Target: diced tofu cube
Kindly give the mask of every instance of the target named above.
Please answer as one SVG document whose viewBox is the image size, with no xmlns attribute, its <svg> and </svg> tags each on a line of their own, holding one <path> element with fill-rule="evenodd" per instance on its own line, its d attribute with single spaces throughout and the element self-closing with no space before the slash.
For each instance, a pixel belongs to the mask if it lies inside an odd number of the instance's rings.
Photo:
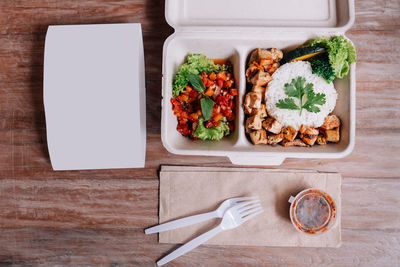
<svg viewBox="0 0 400 267">
<path fill-rule="evenodd" d="M 293 142 L 294 147 L 295 146 L 306 147 L 309 146 L 301 140 L 299 139 L 295 139 Z"/>
<path fill-rule="evenodd" d="M 296 137 L 297 136 L 297 132 L 293 127 L 289 126 L 284 128 L 283 127 L 282 132 L 283 134 L 285 139 L 289 141 L 293 141 Z"/>
<path fill-rule="evenodd" d="M 252 108 L 260 108 L 261 106 L 262 97 L 260 93 L 251 92 L 247 94 L 246 95 L 244 105 L 245 107 Z"/>
<path fill-rule="evenodd" d="M 331 130 L 326 130 L 325 133 L 326 141 L 331 142 L 339 142 L 340 138 L 339 129 L 339 127 Z"/>
<path fill-rule="evenodd" d="M 252 117 L 247 118 L 246 123 L 246 128 L 254 130 L 257 130 L 262 129 L 262 121 L 260 117 L 255 115 L 251 116 Z"/>
<path fill-rule="evenodd" d="M 272 78 L 270 74 L 266 72 L 259 70 L 252 78 L 251 76 L 250 83 L 251 83 L 256 86 L 265 86 L 268 82 L 272 80 Z"/>
<path fill-rule="evenodd" d="M 251 115 L 255 115 L 261 117 L 259 118 L 264 118 L 268 116 L 266 109 L 266 108 L 265 104 L 261 104 L 261 107 L 258 109 L 252 109 Z"/>
<path fill-rule="evenodd" d="M 262 129 L 250 133 L 249 135 L 251 140 L 255 145 L 260 144 L 267 144 L 267 138 L 266 131 Z"/>
<path fill-rule="evenodd" d="M 327 143 L 326 139 L 323 135 L 319 135 L 317 138 L 317 144 L 322 145 L 326 145 Z"/>
<path fill-rule="evenodd" d="M 283 134 L 281 133 L 279 134 L 268 135 L 267 139 L 267 143 L 270 145 L 274 145 L 277 144 L 283 140 Z"/>
<path fill-rule="evenodd" d="M 335 115 L 330 115 L 326 117 L 325 117 L 323 125 L 320 128 L 327 130 L 331 130 L 340 126 L 340 119 Z"/>
<path fill-rule="evenodd" d="M 280 133 L 282 129 L 282 125 L 276 120 L 273 118 L 268 118 L 262 123 L 263 128 L 270 132 L 275 134 L 279 134 Z"/>
</svg>

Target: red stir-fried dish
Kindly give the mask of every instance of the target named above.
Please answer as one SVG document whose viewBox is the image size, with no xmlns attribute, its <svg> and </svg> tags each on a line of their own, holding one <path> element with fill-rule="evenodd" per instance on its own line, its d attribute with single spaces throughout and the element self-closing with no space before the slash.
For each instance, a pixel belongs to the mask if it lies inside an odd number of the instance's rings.
<svg viewBox="0 0 400 267">
<path fill-rule="evenodd" d="M 218 72 L 212 72 L 208 73 L 204 71 L 199 75 L 190 74 L 187 85 L 181 91 L 178 96 L 171 98 L 172 108 L 178 122 L 177 129 L 181 134 L 195 140 L 199 139 L 204 140 L 219 140 L 233 131 L 235 127 L 234 123 L 235 117 L 235 103 L 238 90 L 234 88 L 235 82 L 232 73 L 225 69 Z"/>
</svg>

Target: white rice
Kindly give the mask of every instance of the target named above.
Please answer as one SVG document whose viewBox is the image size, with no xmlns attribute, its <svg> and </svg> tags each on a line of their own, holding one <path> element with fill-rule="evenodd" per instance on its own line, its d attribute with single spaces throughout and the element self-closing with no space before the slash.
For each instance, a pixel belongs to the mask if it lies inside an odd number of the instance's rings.
<svg viewBox="0 0 400 267">
<path fill-rule="evenodd" d="M 265 95 L 266 107 L 269 115 L 274 118 L 286 127 L 291 126 L 298 130 L 302 124 L 308 126 L 316 128 L 322 125 L 325 117 L 331 113 L 335 107 L 337 98 L 337 93 L 332 82 L 328 84 L 324 79 L 312 73 L 311 65 L 309 62 L 301 61 L 288 63 L 281 66 L 272 76 L 273 80 L 268 85 Z M 315 93 L 324 93 L 326 96 L 326 103 L 323 105 L 316 105 L 320 108 L 320 112 L 314 113 L 303 109 L 300 117 L 299 110 L 282 109 L 275 106 L 280 100 L 289 97 L 285 94 L 284 87 L 285 83 L 291 83 L 292 79 L 296 78 L 299 76 L 303 77 L 306 81 L 305 84 L 310 83 L 314 84 L 313 89 Z M 294 97 L 296 105 L 299 105 L 299 100 Z"/>
</svg>

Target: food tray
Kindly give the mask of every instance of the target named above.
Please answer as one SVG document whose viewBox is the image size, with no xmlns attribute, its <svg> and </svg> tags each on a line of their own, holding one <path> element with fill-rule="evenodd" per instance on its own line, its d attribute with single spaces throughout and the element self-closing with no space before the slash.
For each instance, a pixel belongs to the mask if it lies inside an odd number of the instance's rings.
<svg viewBox="0 0 400 267">
<path fill-rule="evenodd" d="M 201 5 L 192 1 L 168 0 L 166 4 L 166 18 L 169 24 L 177 30 L 164 42 L 163 57 L 162 122 L 161 132 L 163 144 L 168 151 L 175 154 L 194 155 L 225 156 L 229 157 L 232 163 L 243 165 L 279 165 L 287 158 L 339 158 L 350 154 L 354 146 L 355 132 L 355 63 L 351 64 L 349 75 L 342 79 L 335 79 L 334 84 L 338 94 L 337 104 L 333 113 L 342 119 L 340 143 L 323 146 L 306 147 L 254 146 L 246 136 L 244 126 L 245 117 L 242 108 L 244 97 L 246 93 L 246 82 L 245 73 L 248 57 L 253 49 L 275 47 L 284 51 L 292 49 L 317 36 L 331 36 L 340 34 L 344 35 L 345 31 L 350 28 L 354 21 L 354 1 L 328 0 L 324 1 L 310 0 L 303 1 L 301 6 L 294 0 L 274 1 L 258 1 L 252 0 L 245 3 L 237 0 L 233 1 L 202 1 Z M 179 67 L 184 61 L 186 56 L 193 53 L 201 53 L 210 58 L 225 58 L 232 62 L 236 86 L 239 90 L 239 95 L 236 107 L 236 127 L 234 132 L 220 141 L 193 141 L 182 136 L 176 129 L 177 121 L 172 111 L 170 100 L 172 96 L 172 84 L 173 78 Z M 263 18 L 261 13 L 248 7 L 256 4 L 264 9 L 273 4 L 277 4 L 277 11 L 283 14 L 280 18 L 275 14 L 269 18 Z M 206 12 L 205 7 L 210 6 L 225 11 L 214 21 L 215 14 Z M 299 10 L 304 12 L 307 8 L 307 14 L 298 15 Z M 236 16 L 227 16 L 226 11 Z M 227 5 L 229 10 L 223 10 Z"/>
</svg>

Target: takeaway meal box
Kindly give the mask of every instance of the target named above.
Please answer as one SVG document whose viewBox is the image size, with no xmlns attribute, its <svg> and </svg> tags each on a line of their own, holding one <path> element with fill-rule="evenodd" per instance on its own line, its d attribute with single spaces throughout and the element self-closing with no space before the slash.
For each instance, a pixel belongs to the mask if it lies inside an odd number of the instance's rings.
<svg viewBox="0 0 400 267">
<path fill-rule="evenodd" d="M 246 80 L 245 73 L 248 56 L 254 48 L 276 48 L 286 51 L 298 46 L 315 37 L 324 36 L 344 35 L 354 22 L 354 0 L 283 0 L 279 1 L 265 0 L 250 0 L 246 1 L 234 0 L 203 1 L 189 0 L 167 0 L 165 10 L 166 20 L 176 31 L 166 39 L 163 49 L 162 112 L 161 132 L 163 145 L 171 153 L 184 155 L 227 156 L 233 164 L 244 165 L 279 165 L 287 158 L 339 158 L 347 156 L 353 150 L 355 141 L 355 92 L 356 88 L 355 63 L 351 63 L 350 72 L 344 79 L 334 79 L 334 85 L 338 93 L 338 100 L 333 113 L 342 119 L 340 143 L 323 146 L 303 147 L 255 146 L 246 137 L 244 125 L 245 116 L 242 106 L 246 90 Z M 186 56 L 195 53 L 201 53 L 210 58 L 226 58 L 232 63 L 236 86 L 239 90 L 236 108 L 236 127 L 233 133 L 219 141 L 194 141 L 181 135 L 176 129 L 177 120 L 173 112 L 171 103 L 173 78 Z"/>
</svg>

